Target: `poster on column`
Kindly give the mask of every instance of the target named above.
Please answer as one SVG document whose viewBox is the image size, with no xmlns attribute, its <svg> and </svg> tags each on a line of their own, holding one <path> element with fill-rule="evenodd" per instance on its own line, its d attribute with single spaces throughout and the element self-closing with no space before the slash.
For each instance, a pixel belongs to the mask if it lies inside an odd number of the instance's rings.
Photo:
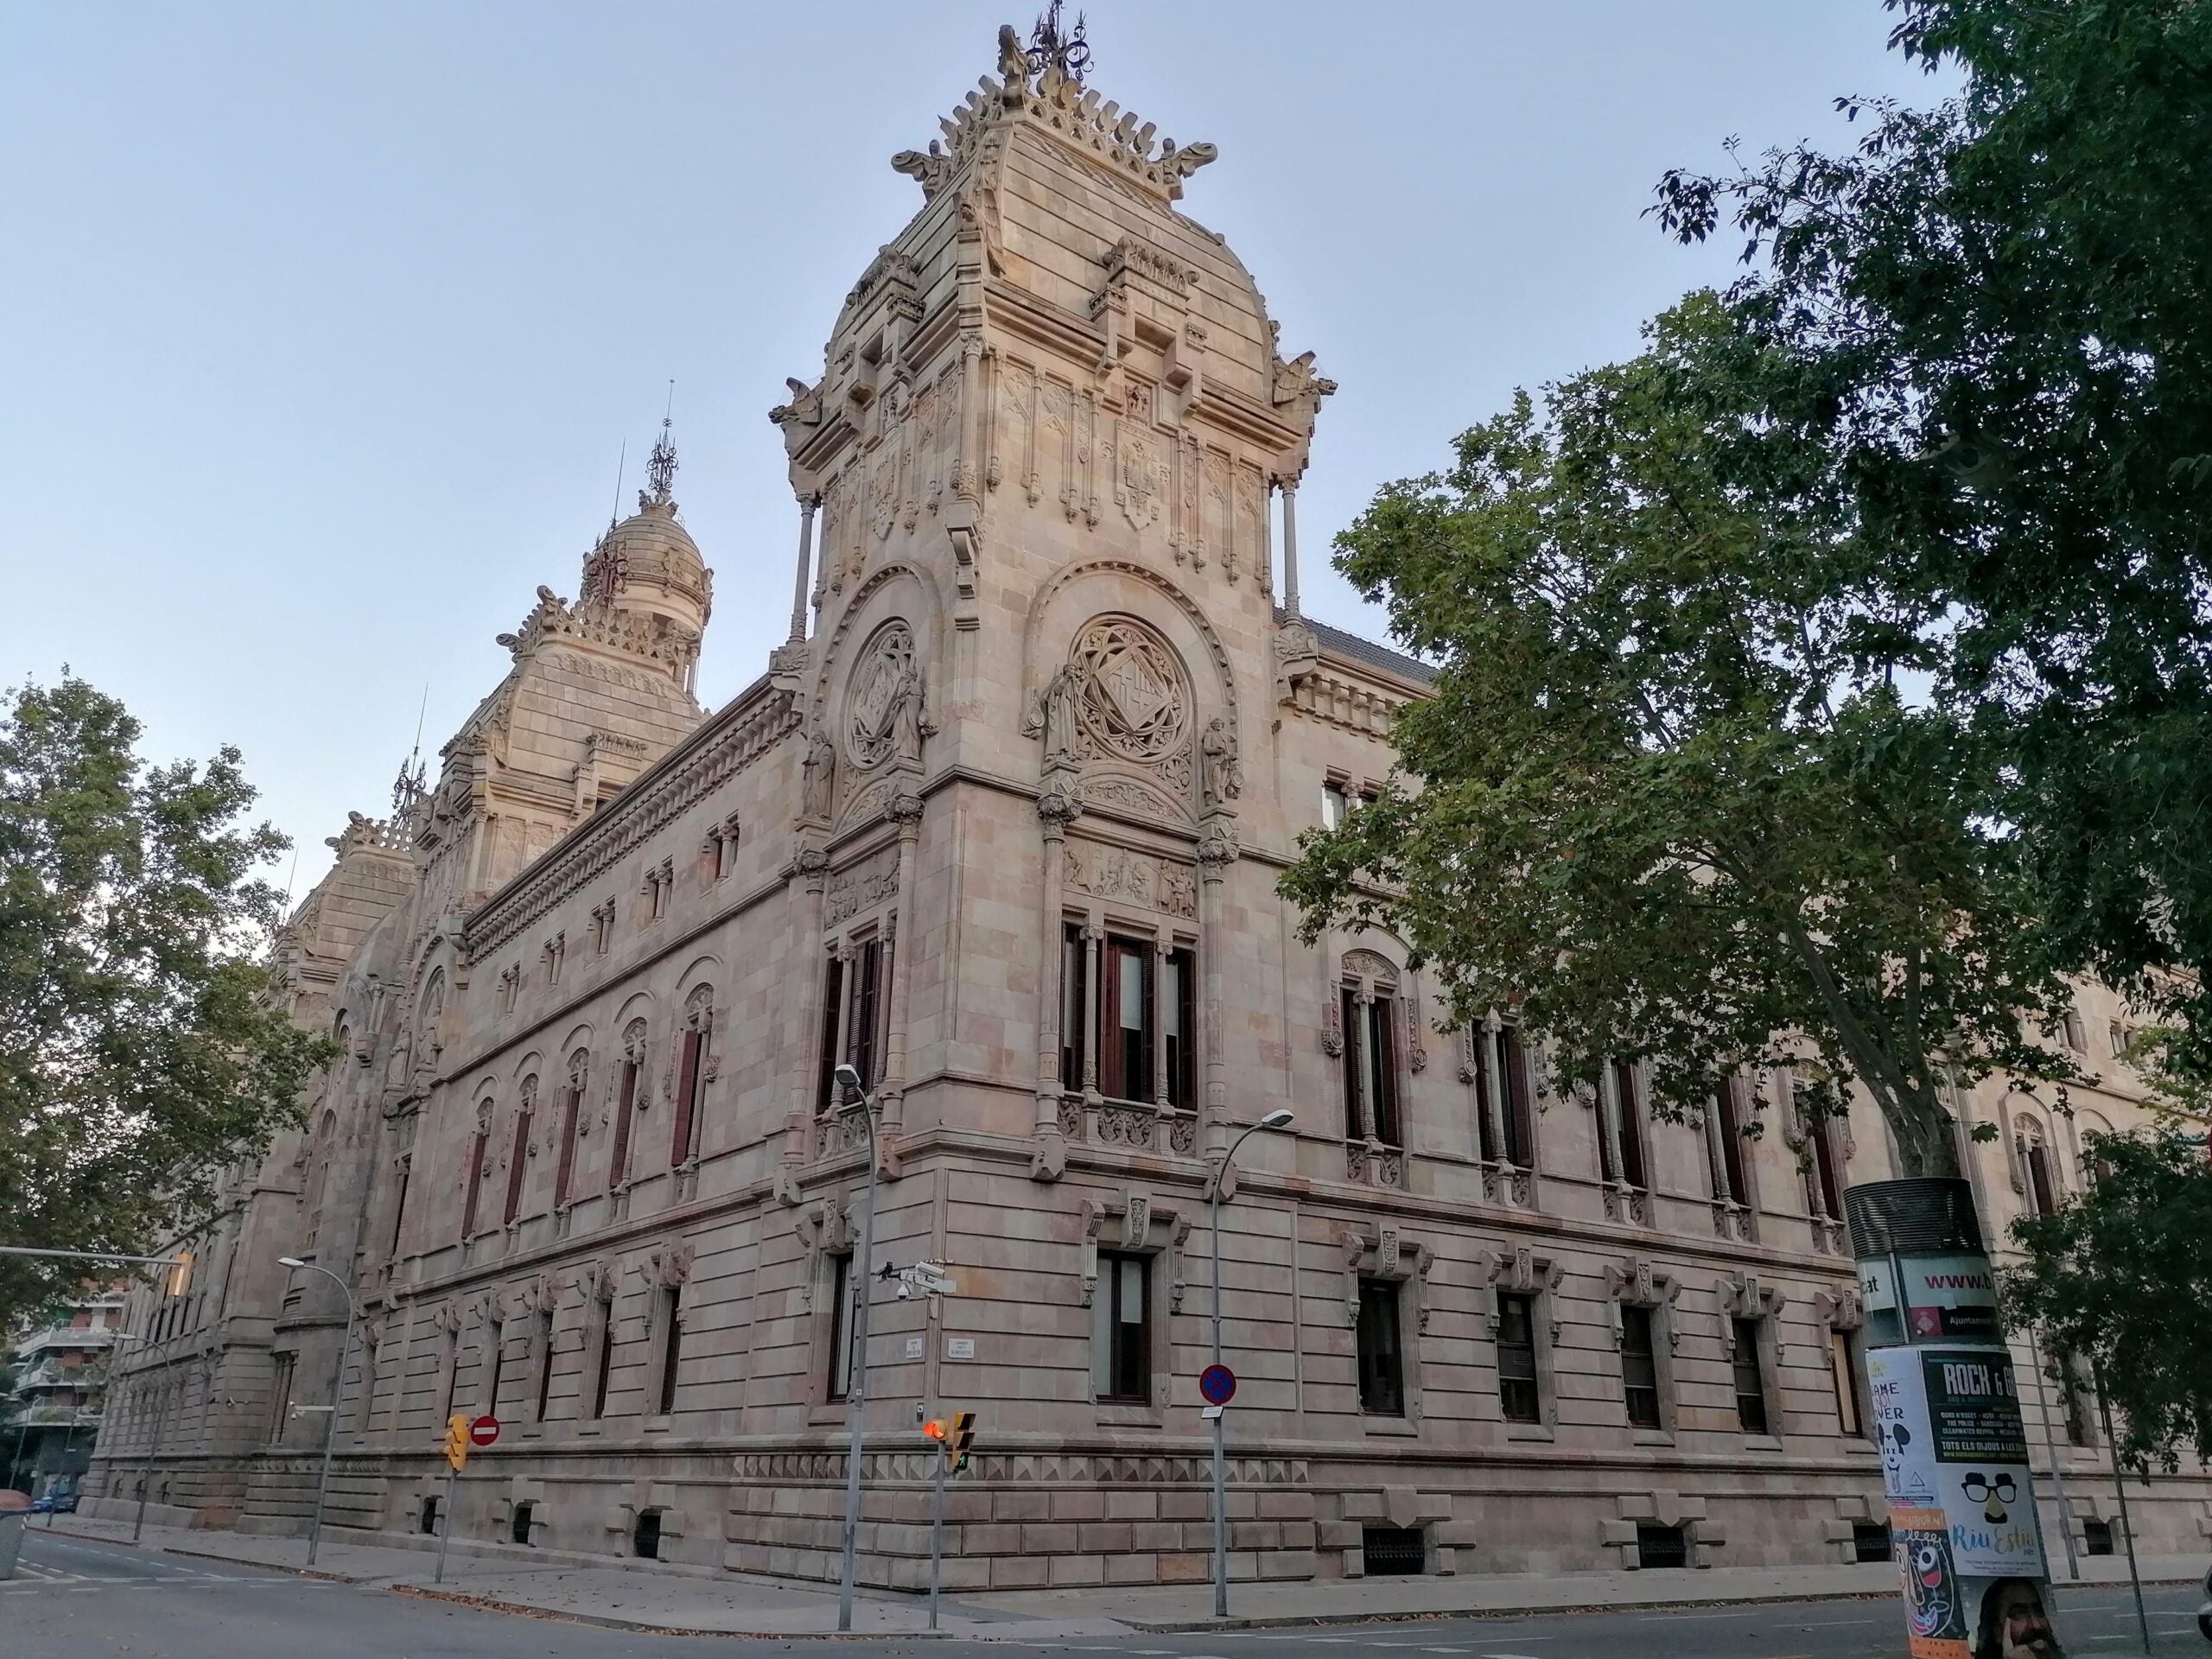
<svg viewBox="0 0 2212 1659">
<path fill-rule="evenodd" d="M 2047 1574 L 2010 1357 L 2001 1348 L 1934 1349 L 1905 1346 L 1876 1350 L 1867 1354 L 1875 1434 L 1881 1458 L 1894 1547 L 1904 1580 L 1910 1646 L 1916 1659 L 2059 1659 L 2061 1651 L 2050 1625 Z"/>
</svg>

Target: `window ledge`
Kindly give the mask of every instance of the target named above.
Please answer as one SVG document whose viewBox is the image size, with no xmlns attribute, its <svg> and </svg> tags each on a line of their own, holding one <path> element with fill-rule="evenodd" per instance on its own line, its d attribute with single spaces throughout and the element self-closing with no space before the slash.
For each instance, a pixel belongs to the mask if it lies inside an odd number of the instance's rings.
<svg viewBox="0 0 2212 1659">
<path fill-rule="evenodd" d="M 1785 1450 L 1782 1438 L 1770 1434 L 1755 1434 L 1746 1433 L 1744 1443 L 1747 1450 L 1780 1452 Z"/>
<path fill-rule="evenodd" d="M 1161 1408 L 1147 1404 L 1099 1402 L 1096 1403 L 1096 1424 L 1103 1427 L 1111 1427 L 1165 1428 L 1165 1414 Z"/>
<path fill-rule="evenodd" d="M 1420 1432 L 1418 1425 L 1405 1417 L 1370 1414 L 1363 1417 L 1363 1432 L 1368 1435 L 1404 1438 L 1416 1438 Z"/>
<path fill-rule="evenodd" d="M 674 1425 L 673 1414 L 657 1414 L 646 1417 L 640 1426 L 644 1433 L 666 1433 L 671 1430 Z"/>
<path fill-rule="evenodd" d="M 1549 1425 L 1509 1422 L 1505 1425 L 1508 1440 L 1512 1440 L 1551 1442 L 1556 1439 L 1555 1430 Z"/>
<path fill-rule="evenodd" d="M 1638 1446 L 1671 1446 L 1675 1440 L 1674 1433 L 1668 1429 L 1636 1428 L 1632 1430 L 1632 1441 Z"/>
<path fill-rule="evenodd" d="M 580 1436 L 588 1437 L 596 1437 L 603 1432 L 603 1424 L 594 1421 L 579 1424 L 574 1432 Z"/>
<path fill-rule="evenodd" d="M 847 1402 L 841 1398 L 810 1406 L 807 1421 L 809 1427 L 840 1425 L 845 1422 L 849 1415 Z"/>
</svg>

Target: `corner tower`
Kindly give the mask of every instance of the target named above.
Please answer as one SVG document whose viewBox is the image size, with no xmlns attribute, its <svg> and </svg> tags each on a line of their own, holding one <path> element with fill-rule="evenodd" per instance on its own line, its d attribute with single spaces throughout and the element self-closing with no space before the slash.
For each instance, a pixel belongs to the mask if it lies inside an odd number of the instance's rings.
<svg viewBox="0 0 2212 1659">
<path fill-rule="evenodd" d="M 809 856 L 836 860 L 887 815 L 904 813 L 902 839 L 973 847 L 978 836 L 1020 857 L 956 870 L 947 905 L 1040 911 L 1042 965 L 1033 1004 L 1002 963 L 923 961 L 913 1004 L 947 1011 L 890 1041 L 891 1065 L 940 1040 L 918 1074 L 1017 1077 L 1032 1096 L 1033 1173 L 1053 1180 L 1103 1097 L 1094 1076 L 1071 1077 L 1062 927 L 1096 871 L 1146 869 L 1142 907 L 1160 912 L 1161 980 L 1198 944 L 1237 853 L 1243 769 L 1259 761 L 1277 689 L 1315 660 L 1286 565 L 1287 613 L 1278 610 L 1271 497 L 1294 493 L 1327 382 L 1307 354 L 1285 359 L 1258 287 L 1224 240 L 1179 210 L 1188 180 L 1217 156 L 1211 143 L 1179 143 L 1084 85 L 1066 51 L 1042 37 L 1029 50 L 1005 27 L 995 64 L 926 146 L 892 158 L 920 188 L 924 204 L 845 296 L 819 375 L 775 410 L 804 519 L 792 632 L 776 668 L 809 701 L 810 765 L 798 827 Z M 1188 1151 L 1222 1144 L 1224 1056 L 1216 1049 L 1198 1080 L 1153 1079 L 1160 1114 L 1146 1135 Z M 1033 1026 L 1033 1047 L 1003 1020 L 961 1022 L 959 1006 L 996 973 Z M 1004 1094 L 943 1106 L 970 1125 L 1014 1132 Z M 938 790 L 953 776 L 988 779 L 1034 799 Z M 1218 1014 L 1220 950 L 1200 950 L 1208 1011 Z M 885 1084 L 894 1118 L 903 1078 Z"/>
</svg>

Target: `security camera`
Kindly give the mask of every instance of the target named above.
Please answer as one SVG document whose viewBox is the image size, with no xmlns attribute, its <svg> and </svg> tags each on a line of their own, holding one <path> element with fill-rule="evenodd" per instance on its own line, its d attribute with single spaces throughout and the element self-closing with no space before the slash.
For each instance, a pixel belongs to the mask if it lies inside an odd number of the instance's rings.
<svg viewBox="0 0 2212 1659">
<path fill-rule="evenodd" d="M 897 1297 L 900 1301 L 910 1300 L 912 1293 L 911 1285 L 902 1281 L 897 1286 Z"/>
</svg>

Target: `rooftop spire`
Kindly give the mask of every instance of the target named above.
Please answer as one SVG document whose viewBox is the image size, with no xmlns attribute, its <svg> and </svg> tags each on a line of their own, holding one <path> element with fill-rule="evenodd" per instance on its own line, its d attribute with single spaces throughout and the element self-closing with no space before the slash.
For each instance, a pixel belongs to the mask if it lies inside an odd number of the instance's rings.
<svg viewBox="0 0 2212 1659">
<path fill-rule="evenodd" d="M 669 397 L 660 435 L 649 457 L 647 472 L 649 488 L 640 495 L 640 511 L 649 505 L 667 506 L 672 504 L 672 480 L 677 467 L 677 460 L 671 439 L 673 379 L 669 382 Z"/>
<path fill-rule="evenodd" d="M 1055 68 L 1061 78 L 1080 86 L 1091 63 L 1091 52 L 1086 36 L 1086 18 L 1079 11 L 1071 31 L 1063 32 L 1062 0 L 1051 0 L 1048 10 L 1037 18 L 1025 54 L 1033 73 L 1041 77 Z"/>
</svg>

